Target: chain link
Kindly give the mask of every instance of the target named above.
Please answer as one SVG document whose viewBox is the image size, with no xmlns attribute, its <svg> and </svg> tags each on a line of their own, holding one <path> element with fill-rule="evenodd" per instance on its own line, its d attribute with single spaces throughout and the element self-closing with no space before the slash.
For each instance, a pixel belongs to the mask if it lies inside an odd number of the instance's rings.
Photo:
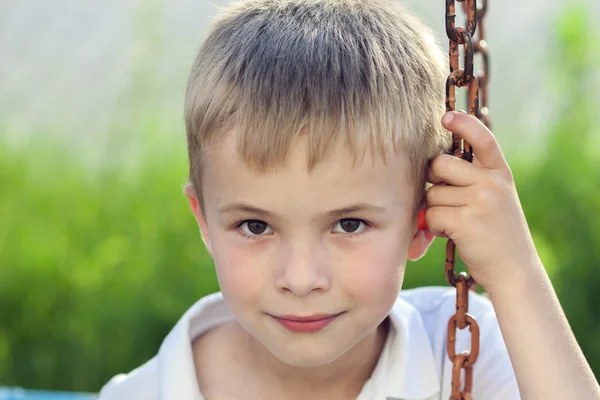
<svg viewBox="0 0 600 400">
<path fill-rule="evenodd" d="M 446 0 L 446 30 L 449 41 L 450 74 L 446 84 L 446 111 L 454 111 L 456 103 L 456 88 L 467 87 L 467 105 L 468 113 L 478 117 L 487 127 L 491 128 L 487 105 L 488 96 L 487 89 L 489 78 L 489 59 L 485 37 L 483 20 L 487 12 L 488 6 L 487 0 L 480 0 L 482 8 L 478 9 L 476 0 Z M 447 354 L 453 365 L 452 372 L 451 395 L 450 400 L 473 400 L 471 393 L 473 384 L 473 367 L 478 358 L 480 338 L 479 327 L 474 317 L 468 313 L 469 290 L 475 290 L 476 284 L 474 279 L 463 272 L 457 275 L 455 271 L 456 247 L 452 240 L 447 240 L 445 269 L 448 283 L 456 288 L 457 297 L 456 304 L 456 314 L 451 317 L 448 324 L 447 343 Z M 473 151 L 471 145 L 452 132 L 452 151 L 455 156 L 460 157 L 469 162 L 473 161 Z M 471 335 L 471 349 L 457 354 L 455 346 L 458 329 L 462 330 L 468 327 Z M 455 27 L 456 1 L 461 2 L 467 19 L 466 27 Z M 483 72 L 478 75 L 474 74 L 474 54 L 482 54 Z M 459 68 L 460 44 L 463 48 L 464 58 L 463 69 Z M 464 370 L 464 385 L 461 389 L 461 374 Z"/>
<path fill-rule="evenodd" d="M 474 52 L 476 54 L 480 54 L 482 58 L 482 65 L 483 69 L 480 75 L 477 76 L 479 82 L 480 98 L 480 108 L 477 117 L 491 130 L 491 121 L 489 117 L 488 102 L 488 86 L 490 71 L 489 55 L 487 49 L 487 42 L 485 38 L 485 25 L 483 21 L 486 15 L 488 8 L 488 0 L 480 0 L 481 8 L 477 10 L 476 16 L 477 22 L 477 27 L 476 32 L 477 36 L 473 42 Z M 467 3 L 463 2 L 463 10 L 467 13 Z"/>
</svg>

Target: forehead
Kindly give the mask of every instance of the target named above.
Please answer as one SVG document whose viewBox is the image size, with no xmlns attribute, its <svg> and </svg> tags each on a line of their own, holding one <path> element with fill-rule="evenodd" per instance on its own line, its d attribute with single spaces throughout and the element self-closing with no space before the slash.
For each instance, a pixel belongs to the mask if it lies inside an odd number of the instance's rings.
<svg viewBox="0 0 600 400">
<path fill-rule="evenodd" d="M 367 152 L 363 158 L 356 162 L 345 146 L 336 146 L 328 156 L 309 169 L 308 142 L 302 134 L 293 140 L 283 164 L 259 172 L 245 163 L 237 149 L 237 138 L 234 128 L 224 135 L 218 143 L 214 143 L 206 150 L 203 166 L 203 194 L 208 208 L 210 202 L 218 206 L 231 201 L 243 201 L 257 203 L 256 206 L 275 207 L 282 204 L 293 205 L 317 209 L 357 201 L 373 202 L 377 201 L 382 205 L 392 206 L 400 203 L 408 205 L 412 202 L 413 189 L 411 183 L 408 158 L 401 154 L 389 153 L 385 158 L 374 156 Z"/>
</svg>

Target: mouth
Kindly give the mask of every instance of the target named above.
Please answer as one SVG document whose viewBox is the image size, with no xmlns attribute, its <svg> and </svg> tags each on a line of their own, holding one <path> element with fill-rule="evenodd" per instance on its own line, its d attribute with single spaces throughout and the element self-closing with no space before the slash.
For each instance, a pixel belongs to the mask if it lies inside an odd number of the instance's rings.
<svg viewBox="0 0 600 400">
<path fill-rule="evenodd" d="M 269 314 L 273 319 L 287 329 L 294 332 L 302 332 L 307 333 L 320 331 L 332 322 L 344 312 L 336 314 L 322 314 L 307 316 L 296 316 L 290 315 L 280 316 L 276 316 Z"/>
</svg>

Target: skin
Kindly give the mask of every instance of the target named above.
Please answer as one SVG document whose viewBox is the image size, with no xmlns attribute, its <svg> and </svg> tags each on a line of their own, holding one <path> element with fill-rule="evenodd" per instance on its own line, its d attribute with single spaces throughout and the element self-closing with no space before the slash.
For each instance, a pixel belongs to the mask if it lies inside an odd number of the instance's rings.
<svg viewBox="0 0 600 400">
<path fill-rule="evenodd" d="M 211 153 L 205 177 L 205 210 L 201 210 L 191 187 L 185 189 L 208 250 L 214 259 L 223 294 L 237 321 L 213 331 L 193 344 L 200 388 L 208 388 L 210 399 L 223 399 L 257 393 L 260 399 L 290 398 L 354 399 L 372 371 L 385 337 L 385 324 L 381 324 L 401 288 L 406 259 L 419 259 L 426 251 L 433 235 L 453 239 L 470 273 L 490 295 L 516 375 L 522 399 L 600 399 L 600 388 L 578 345 L 535 248 L 508 165 L 493 134 L 474 117 L 454 112 L 446 114 L 443 125 L 471 143 L 476 155 L 473 164 L 443 154 L 432 162 L 428 180 L 435 185 L 428 191 L 426 218 L 430 231 L 417 230 L 410 211 L 411 191 L 402 157 L 391 155 L 387 166 L 375 159 L 350 170 L 341 151 L 311 174 L 306 173 L 305 150 L 301 141 L 297 143 L 285 168 L 264 174 L 253 174 L 235 157 L 233 134 Z M 299 314 L 343 312 L 342 316 L 319 333 L 304 335 L 284 331 L 264 313 Z M 265 237 L 244 240 L 237 232 L 239 222 L 250 219 L 265 221 L 272 228 Z M 317 218 L 325 212 L 359 202 L 366 202 L 386 208 L 384 213 L 357 212 Z M 339 220 L 344 218 L 365 219 L 371 226 L 356 238 L 340 232 Z M 274 212 L 274 216 L 245 211 L 224 215 L 218 209 L 235 200 Z M 222 359 L 235 360 L 231 365 L 220 364 L 205 376 L 201 373 L 217 353 Z M 219 384 L 219 377 L 226 370 L 230 379 Z M 236 387 L 232 375 L 244 384 Z"/>
<path fill-rule="evenodd" d="M 202 211 L 191 186 L 185 189 L 208 251 L 214 260 L 221 291 L 236 320 L 205 335 L 194 343 L 195 360 L 199 383 L 204 395 L 213 398 L 249 398 L 248 393 L 262 399 L 321 399 L 355 399 L 373 370 L 386 339 L 385 319 L 399 294 L 407 259 L 417 259 L 425 253 L 433 238 L 430 233 L 417 229 L 413 208 L 413 189 L 408 180 L 409 172 L 405 157 L 390 154 L 385 165 L 380 159 L 366 158 L 362 164 L 351 168 L 345 149 L 339 149 L 309 173 L 305 138 L 300 137 L 293 144 L 284 167 L 262 173 L 252 172 L 236 153 L 236 135 L 234 130 L 227 133 L 221 144 L 208 151 L 203 178 L 204 209 Z M 344 313 L 321 331 L 314 333 L 297 333 L 286 330 L 270 316 L 329 314 Z M 246 221 L 257 221 L 255 228 L 253 233 Z M 227 381 L 219 382 L 222 376 L 228 376 Z M 238 388 L 233 382 L 244 382 Z"/>
<path fill-rule="evenodd" d="M 476 157 L 473 164 L 457 158 L 443 155 L 435 159 L 431 167 L 428 180 L 436 185 L 427 194 L 428 209 L 426 217 L 430 230 L 436 235 L 453 239 L 470 273 L 490 295 L 516 376 L 522 399 L 600 399 L 600 388 L 575 338 L 534 245 L 517 193 L 511 171 L 493 134 L 476 118 L 462 113 L 452 112 L 445 115 L 443 125 L 463 138 L 473 147 Z"/>
</svg>

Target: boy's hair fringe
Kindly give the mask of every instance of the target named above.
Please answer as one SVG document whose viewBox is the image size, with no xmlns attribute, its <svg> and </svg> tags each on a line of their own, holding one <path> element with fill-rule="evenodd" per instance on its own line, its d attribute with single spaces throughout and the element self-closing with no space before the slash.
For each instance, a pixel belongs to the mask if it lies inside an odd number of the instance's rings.
<svg viewBox="0 0 600 400">
<path fill-rule="evenodd" d="M 411 181 L 415 188 L 415 212 L 421 206 L 424 197 L 428 162 L 449 148 L 451 138 L 440 122 L 445 110 L 446 57 L 434 39 L 430 29 L 396 3 L 379 0 L 245 0 L 228 7 L 215 22 L 195 61 L 187 87 L 185 113 L 191 181 L 202 204 L 202 179 L 203 159 L 207 148 L 234 126 L 238 135 L 237 150 L 250 169 L 260 170 L 283 165 L 292 140 L 301 134 L 308 137 L 309 170 L 329 155 L 336 145 L 345 144 L 354 163 L 360 162 L 368 150 L 372 156 L 380 155 L 385 162 L 386 154 L 393 152 L 408 157 L 412 172 Z"/>
</svg>

